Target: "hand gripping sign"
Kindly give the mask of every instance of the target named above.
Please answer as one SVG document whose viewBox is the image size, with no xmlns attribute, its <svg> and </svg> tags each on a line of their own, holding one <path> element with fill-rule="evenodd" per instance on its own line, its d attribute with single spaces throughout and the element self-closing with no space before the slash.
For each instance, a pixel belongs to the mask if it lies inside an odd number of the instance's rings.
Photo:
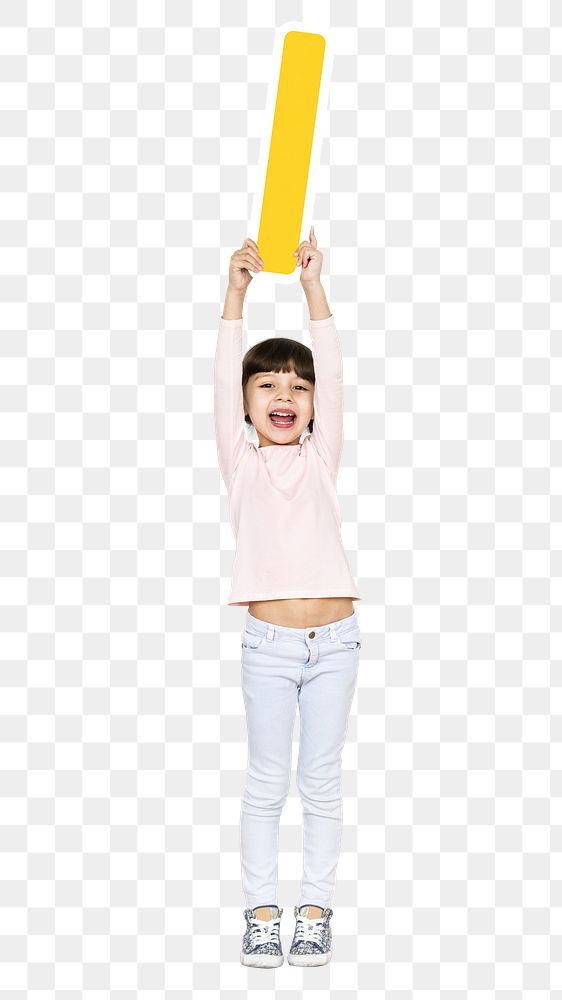
<svg viewBox="0 0 562 1000">
<path fill-rule="evenodd" d="M 303 216 L 307 221 L 304 227 L 308 238 L 316 189 L 316 181 L 322 138 L 326 134 L 327 96 L 333 58 L 325 30 L 321 33 L 302 29 L 302 23 L 290 22 L 277 29 L 272 67 L 272 81 L 269 88 L 263 135 L 268 136 L 271 127 L 269 143 L 262 141 L 252 216 L 248 231 L 257 234 L 257 242 L 264 265 L 262 274 L 269 272 L 292 283 L 297 264 L 292 251 L 300 245 Z"/>
</svg>

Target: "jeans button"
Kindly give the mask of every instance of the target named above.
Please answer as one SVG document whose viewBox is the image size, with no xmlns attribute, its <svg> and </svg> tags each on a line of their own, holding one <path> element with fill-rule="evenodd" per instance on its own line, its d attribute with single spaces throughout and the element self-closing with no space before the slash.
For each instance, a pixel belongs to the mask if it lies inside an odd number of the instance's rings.
<svg viewBox="0 0 562 1000">
<path fill-rule="evenodd" d="M 308 637 L 310 638 L 314 638 L 315 636 L 315 632 L 313 631 L 311 632 L 310 632 Z"/>
</svg>

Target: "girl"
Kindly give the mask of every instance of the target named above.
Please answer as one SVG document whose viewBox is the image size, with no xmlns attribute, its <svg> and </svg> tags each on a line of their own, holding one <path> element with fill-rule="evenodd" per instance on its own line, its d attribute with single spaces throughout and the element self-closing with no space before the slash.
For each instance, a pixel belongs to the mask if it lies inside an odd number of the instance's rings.
<svg viewBox="0 0 562 1000">
<path fill-rule="evenodd" d="M 282 912 L 277 903 L 277 862 L 280 815 L 290 787 L 292 735 L 297 705 L 301 716 L 297 783 L 303 806 L 303 872 L 300 904 L 294 907 L 296 924 L 288 962 L 297 965 L 322 965 L 330 961 L 332 937 L 329 923 L 342 830 L 341 758 L 357 676 L 361 638 L 353 601 L 360 599 L 341 540 L 341 516 L 335 487 L 343 442 L 343 392 L 341 352 L 334 323 L 320 279 L 323 258 L 311 226 L 310 237 L 294 251 L 310 313 L 311 350 L 294 339 L 272 338 L 257 344 L 242 357 L 242 308 L 248 284 L 264 265 L 255 242 L 249 239 L 231 256 L 228 287 L 218 335 L 214 381 L 214 412 L 219 465 L 229 496 L 231 522 L 237 542 L 229 604 L 248 607 L 242 632 L 242 685 L 248 731 L 248 764 L 240 818 L 241 873 L 246 903 L 246 927 L 240 957 L 242 964 L 269 968 L 283 963 L 279 929 Z"/>
</svg>

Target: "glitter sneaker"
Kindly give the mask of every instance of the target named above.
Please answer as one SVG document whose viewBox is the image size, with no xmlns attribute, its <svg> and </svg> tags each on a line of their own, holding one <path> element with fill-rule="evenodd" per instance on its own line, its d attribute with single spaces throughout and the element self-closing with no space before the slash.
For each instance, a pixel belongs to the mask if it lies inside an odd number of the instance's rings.
<svg viewBox="0 0 562 1000">
<path fill-rule="evenodd" d="M 317 918 L 308 918 L 309 905 L 294 906 L 294 913 L 296 920 L 296 925 L 293 940 L 287 958 L 288 964 L 302 966 L 315 966 L 327 964 L 330 960 L 332 955 L 332 934 L 329 921 L 334 911 L 328 907 L 324 908 L 322 916 Z"/>
<path fill-rule="evenodd" d="M 283 911 L 276 904 L 269 907 L 271 915 L 271 920 L 263 920 L 255 917 L 255 911 L 264 907 L 244 910 L 247 926 L 243 939 L 240 960 L 243 965 L 264 968 L 268 968 L 282 966 L 284 959 L 280 937 L 280 922 Z"/>
</svg>

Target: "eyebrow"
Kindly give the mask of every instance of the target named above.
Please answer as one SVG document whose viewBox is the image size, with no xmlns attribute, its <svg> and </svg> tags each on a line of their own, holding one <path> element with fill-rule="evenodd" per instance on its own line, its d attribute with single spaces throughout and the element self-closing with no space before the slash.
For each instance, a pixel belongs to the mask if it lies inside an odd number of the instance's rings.
<svg viewBox="0 0 562 1000">
<path fill-rule="evenodd" d="M 273 372 L 263 372 L 257 373 L 254 375 L 255 380 L 265 376 L 272 375 L 278 375 L 281 373 Z M 303 377 L 294 373 L 294 377 L 300 379 L 304 381 L 311 381 Z M 285 373 L 288 374 L 290 373 Z"/>
</svg>

